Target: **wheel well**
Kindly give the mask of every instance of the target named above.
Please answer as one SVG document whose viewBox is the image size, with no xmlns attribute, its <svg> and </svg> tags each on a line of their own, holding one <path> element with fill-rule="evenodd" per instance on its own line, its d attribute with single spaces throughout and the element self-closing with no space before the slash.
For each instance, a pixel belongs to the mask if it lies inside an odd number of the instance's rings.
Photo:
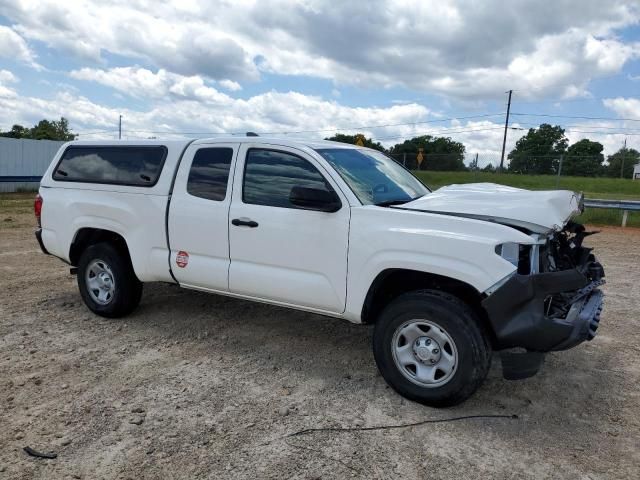
<svg viewBox="0 0 640 480">
<path fill-rule="evenodd" d="M 107 242 L 113 245 L 130 259 L 130 254 L 125 239 L 117 233 L 108 230 L 92 228 L 81 228 L 76 234 L 70 248 L 69 257 L 71 265 L 76 266 L 84 250 L 91 245 L 103 242 Z"/>
<path fill-rule="evenodd" d="M 480 320 L 481 326 L 488 334 L 493 345 L 495 337 L 485 310 L 480 303 L 483 299 L 482 294 L 469 284 L 452 278 L 425 272 L 403 269 L 389 269 L 380 273 L 373 282 L 365 298 L 361 316 L 363 323 L 374 323 L 382 310 L 386 305 L 401 294 L 416 290 L 431 289 L 443 291 L 451 294 L 463 301 L 476 313 Z"/>
</svg>

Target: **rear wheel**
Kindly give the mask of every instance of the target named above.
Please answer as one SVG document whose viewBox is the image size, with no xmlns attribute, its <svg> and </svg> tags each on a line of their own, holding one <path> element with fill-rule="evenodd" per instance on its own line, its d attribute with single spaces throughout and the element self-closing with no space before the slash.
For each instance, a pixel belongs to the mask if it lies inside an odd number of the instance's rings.
<svg viewBox="0 0 640 480">
<path fill-rule="evenodd" d="M 373 341 L 374 357 L 381 373 L 389 385 L 406 398 L 435 407 L 444 407 L 458 404 L 472 395 L 485 379 L 490 366 L 491 348 L 479 325 L 477 315 L 463 302 L 449 294 L 433 290 L 423 290 L 404 294 L 395 299 L 383 310 L 375 326 Z"/>
<path fill-rule="evenodd" d="M 136 277 L 127 254 L 122 252 L 110 243 L 98 243 L 85 249 L 78 262 L 77 281 L 82 298 L 89 309 L 96 314 L 106 317 L 115 318 L 124 316 L 132 312 L 139 304 L 142 292 L 142 284 Z"/>
</svg>

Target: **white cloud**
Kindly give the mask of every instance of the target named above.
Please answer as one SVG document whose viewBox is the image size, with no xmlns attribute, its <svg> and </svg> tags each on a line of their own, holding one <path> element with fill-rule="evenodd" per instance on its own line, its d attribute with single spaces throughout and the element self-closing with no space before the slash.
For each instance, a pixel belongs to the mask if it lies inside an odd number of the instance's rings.
<svg viewBox="0 0 640 480">
<path fill-rule="evenodd" d="M 185 76 L 168 72 L 163 69 L 153 72 L 147 68 L 135 67 L 119 67 L 106 70 L 100 69 L 85 68 L 74 70 L 69 73 L 72 78 L 96 82 L 128 95 L 140 98 L 153 99 L 170 98 L 199 100 L 214 103 L 229 103 L 231 98 L 212 87 L 207 86 L 201 76 Z"/>
<path fill-rule="evenodd" d="M 16 97 L 16 95 L 15 91 L 10 88 L 3 86 L 0 82 L 0 101 L 4 98 L 6 99 Z"/>
<path fill-rule="evenodd" d="M 231 91 L 238 91 L 242 90 L 242 86 L 237 82 L 227 79 L 226 79 L 219 81 L 218 84 L 225 89 Z"/>
<path fill-rule="evenodd" d="M 18 79 L 11 71 L 0 69 L 0 84 L 3 83 L 15 83 L 19 80 Z"/>
<path fill-rule="evenodd" d="M 315 1 L 312 5 L 281 2 L 278 9 L 268 2 L 257 3 L 246 21 L 246 30 L 255 31 L 261 24 L 263 33 L 246 47 L 251 51 L 259 47 L 264 58 L 262 67 L 273 72 L 319 76 L 343 83 L 388 85 L 401 84 L 411 88 L 467 98 L 498 97 L 508 88 L 518 89 L 523 97 L 538 97 L 551 94 L 567 95 L 567 84 L 582 93 L 591 78 L 611 73 L 638 54 L 638 45 L 625 45 L 613 37 L 616 28 L 639 22 L 640 12 L 637 5 L 622 1 L 602 2 L 598 0 L 583 1 L 577 10 L 573 1 L 554 1 L 552 14 L 547 3 L 530 0 L 473 2 L 461 0 L 452 2 L 428 1 L 370 2 L 365 12 L 360 4 Z M 281 10 L 288 10 L 288 15 L 280 15 Z"/>
<path fill-rule="evenodd" d="M 640 120 L 640 98 L 628 98 L 618 97 L 616 98 L 603 99 L 603 104 L 608 108 L 614 111 L 619 117 Z M 640 129 L 640 123 L 635 125 Z"/>
<path fill-rule="evenodd" d="M 626 44 L 614 39 L 609 39 L 599 40 L 593 37 L 588 37 L 584 46 L 585 52 L 585 58 L 591 62 L 594 62 L 600 72 L 607 73 L 614 73 L 619 71 L 629 59 L 640 56 L 640 44 Z"/>
<path fill-rule="evenodd" d="M 155 74 L 151 71 L 143 68 L 135 67 L 119 67 L 107 70 L 88 68 L 84 68 L 77 70 L 72 70 L 69 74 L 73 79 L 81 80 L 92 81 L 109 87 L 132 96 L 148 97 L 152 98 L 162 96 L 166 94 L 168 89 L 168 85 L 170 81 L 169 76 L 165 70 L 160 70 Z"/>
<path fill-rule="evenodd" d="M 309 96 L 294 92 L 281 93 L 269 92 L 244 99 L 235 99 L 225 96 L 225 101 L 219 102 L 219 92 L 213 94 L 189 77 L 169 86 L 170 98 L 159 100 L 146 110 L 123 109 L 102 106 L 72 92 L 62 92 L 49 99 L 35 97 L 17 96 L 0 98 L 0 119 L 9 123 L 30 124 L 44 118 L 66 117 L 76 131 L 115 130 L 119 114 L 124 115 L 125 135 L 169 137 L 180 136 L 180 132 L 204 132 L 215 133 L 255 131 L 260 132 L 292 132 L 312 130 L 328 130 L 309 135 L 316 139 L 332 135 L 332 129 L 338 129 L 348 125 L 379 125 L 422 121 L 430 116 L 428 109 L 418 104 L 413 104 L 383 108 L 365 108 L 349 107 L 314 96 Z M 400 131 L 397 127 L 375 130 L 382 134 L 392 134 Z M 0 125 L 0 129 L 6 128 L 10 125 Z"/>
<path fill-rule="evenodd" d="M 13 73 L 7 70 L 2 69 L 0 72 L 0 103 L 4 97 L 4 99 L 8 99 L 13 98 L 17 96 L 15 90 L 7 86 L 7 84 L 17 82 L 17 77 Z"/>
<path fill-rule="evenodd" d="M 37 68 L 40 66 L 35 61 L 35 56 L 32 52 L 23 38 L 11 28 L 0 24 L 0 57 L 15 59 L 21 61 Z"/>
<path fill-rule="evenodd" d="M 82 4 L 49 0 L 35 2 L 25 1 L 19 2 L 0 2 L 0 14 L 15 22 L 14 28 L 25 37 L 43 42 L 50 47 L 88 61 L 103 62 L 103 51 L 148 61 L 161 68 L 185 75 L 199 74 L 218 79 L 258 79 L 258 72 L 248 52 L 230 34 L 214 26 L 208 18 L 192 18 L 192 14 L 177 1 L 172 5 L 142 0 L 134 2 L 124 1 L 105 2 L 89 1 Z"/>
<path fill-rule="evenodd" d="M 616 36 L 617 30 L 640 22 L 640 4 L 623 0 L 582 0 L 578 8 L 573 0 L 556 0 L 552 6 L 539 0 L 487 1 L 455 0 L 446 3 L 439 0 L 373 0 L 365 6 L 358 2 L 262 0 L 204 2 L 177 0 L 159 3 L 147 0 L 104 2 L 89 0 L 81 5 L 53 0 L 8 2 L 0 0 L 0 13 L 15 23 L 13 28 L 26 38 L 38 40 L 56 49 L 96 62 L 104 60 L 103 51 L 143 60 L 155 69 L 218 80 L 222 89 L 237 91 L 238 81 L 257 80 L 260 70 L 278 74 L 320 77 L 338 84 L 351 84 L 369 87 L 403 85 L 413 89 L 472 99 L 501 96 L 506 89 L 517 89 L 522 97 L 585 96 L 590 79 L 615 73 L 640 53 L 639 44 L 625 43 Z"/>
</svg>

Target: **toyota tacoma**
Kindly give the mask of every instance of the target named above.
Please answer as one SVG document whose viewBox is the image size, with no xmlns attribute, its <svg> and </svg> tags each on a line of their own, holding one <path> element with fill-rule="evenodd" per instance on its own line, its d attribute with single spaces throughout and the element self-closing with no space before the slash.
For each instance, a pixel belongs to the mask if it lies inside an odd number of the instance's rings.
<svg viewBox="0 0 640 480">
<path fill-rule="evenodd" d="M 226 138 L 171 141 L 73 141 L 61 148 L 42 179 L 35 206 L 39 227 L 35 234 L 42 250 L 70 264 L 84 302 L 93 313 L 107 317 L 122 317 L 132 312 L 140 302 L 144 282 L 166 282 L 193 289 L 288 307 L 373 326 L 373 355 L 385 381 L 404 397 L 432 406 L 453 406 L 473 394 L 486 377 L 494 351 L 499 352 L 505 379 L 527 378 L 537 372 L 547 352 L 569 349 L 594 337 L 602 310 L 604 270 L 582 240 L 590 233 L 573 219 L 583 211 L 582 194 L 566 191 L 530 191 L 492 184 L 452 185 L 433 191 L 392 159 L 375 150 L 333 142 L 232 136 Z"/>
</svg>

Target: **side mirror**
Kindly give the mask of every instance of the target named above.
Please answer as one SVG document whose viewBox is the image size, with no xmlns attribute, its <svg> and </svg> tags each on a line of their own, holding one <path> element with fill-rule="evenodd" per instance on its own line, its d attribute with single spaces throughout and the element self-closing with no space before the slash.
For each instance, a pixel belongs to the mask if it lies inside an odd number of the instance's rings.
<svg viewBox="0 0 640 480">
<path fill-rule="evenodd" d="M 291 204 L 303 209 L 326 212 L 330 213 L 338 211 L 341 207 L 341 202 L 338 196 L 334 191 L 296 186 L 290 190 L 289 200 Z"/>
</svg>

